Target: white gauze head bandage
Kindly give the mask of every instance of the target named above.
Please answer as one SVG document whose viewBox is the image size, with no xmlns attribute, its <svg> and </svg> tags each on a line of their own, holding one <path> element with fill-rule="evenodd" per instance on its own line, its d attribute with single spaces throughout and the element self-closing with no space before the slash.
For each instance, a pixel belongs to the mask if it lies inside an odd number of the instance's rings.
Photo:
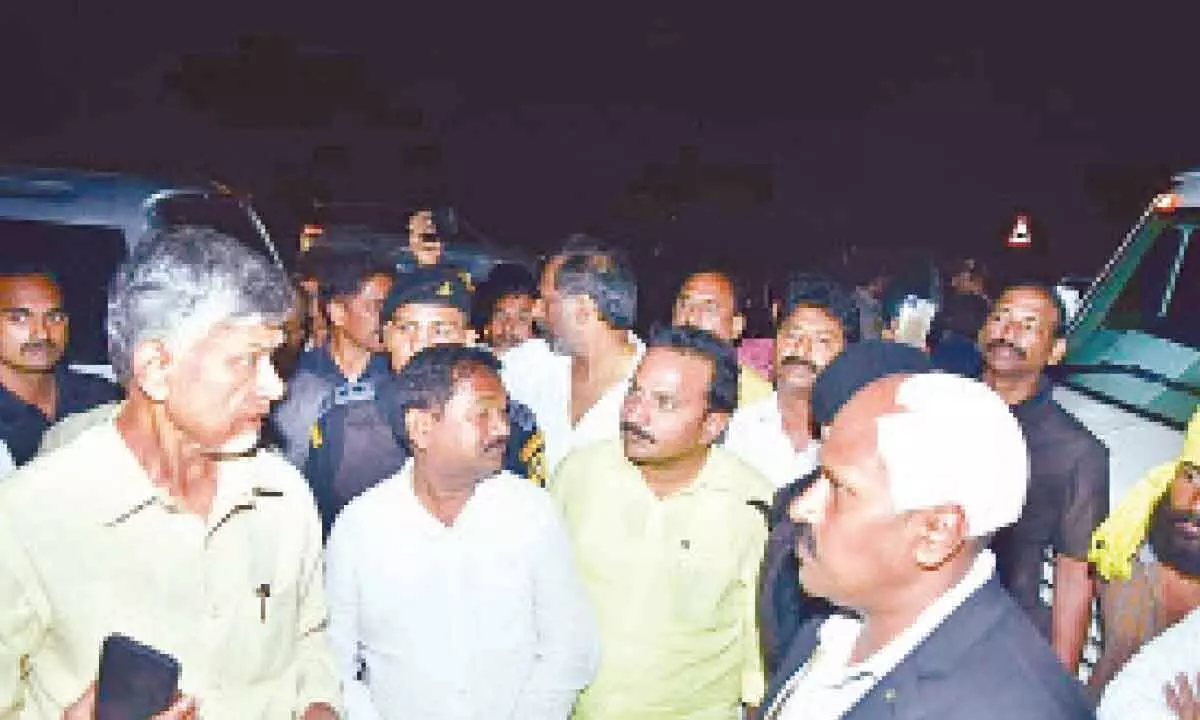
<svg viewBox="0 0 1200 720">
<path fill-rule="evenodd" d="M 1028 454 L 1022 431 L 1005 402 L 983 383 L 951 374 L 928 373 L 909 376 L 898 386 L 895 402 L 902 409 L 877 419 L 877 449 L 889 475 L 891 496 L 897 512 L 954 504 L 963 509 L 969 537 L 982 537 L 1016 521 L 1023 510 L 1029 479 Z"/>
</svg>

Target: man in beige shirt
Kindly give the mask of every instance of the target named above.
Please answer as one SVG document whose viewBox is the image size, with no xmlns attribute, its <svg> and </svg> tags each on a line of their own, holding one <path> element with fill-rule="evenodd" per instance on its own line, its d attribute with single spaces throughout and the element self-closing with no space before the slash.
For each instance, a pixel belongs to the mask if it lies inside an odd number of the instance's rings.
<svg viewBox="0 0 1200 720">
<path fill-rule="evenodd" d="M 114 369 L 129 391 L 116 416 L 87 429 L 65 446 L 28 464 L 0 486 L 0 718 L 92 718 L 101 643 L 118 632 L 173 656 L 180 663 L 179 698 L 161 718 L 336 718 L 340 686 L 326 642 L 320 527 L 308 488 L 299 473 L 275 454 L 254 452 L 262 419 L 283 388 L 269 357 L 283 339 L 281 322 L 295 299 L 282 271 L 232 239 L 209 229 L 175 228 L 143 242 L 117 274 L 109 300 L 108 335 Z"/>
</svg>

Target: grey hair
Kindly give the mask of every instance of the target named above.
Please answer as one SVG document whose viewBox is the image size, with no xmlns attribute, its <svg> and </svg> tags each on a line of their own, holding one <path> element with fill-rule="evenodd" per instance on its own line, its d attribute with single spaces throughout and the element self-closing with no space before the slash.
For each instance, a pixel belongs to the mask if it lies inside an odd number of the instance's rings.
<svg viewBox="0 0 1200 720">
<path fill-rule="evenodd" d="M 221 322 L 246 318 L 261 318 L 269 322 L 282 321 L 295 306 L 295 291 L 282 268 L 233 238 L 208 227 L 180 226 L 158 231 L 141 240 L 126 261 L 119 267 L 110 286 L 106 326 L 111 364 L 119 381 L 126 382 L 131 378 L 134 347 L 149 340 L 172 341 L 191 334 L 202 333 Z"/>
</svg>

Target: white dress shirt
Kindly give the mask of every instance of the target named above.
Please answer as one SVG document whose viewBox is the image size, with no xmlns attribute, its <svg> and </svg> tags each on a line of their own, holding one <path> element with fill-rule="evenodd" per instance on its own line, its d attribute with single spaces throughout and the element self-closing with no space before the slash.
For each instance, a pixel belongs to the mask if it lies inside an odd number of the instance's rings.
<svg viewBox="0 0 1200 720">
<path fill-rule="evenodd" d="M 1177 717 L 1165 702 L 1164 688 L 1169 683 L 1173 683 L 1177 674 L 1186 672 L 1195 692 L 1196 675 L 1200 670 L 1200 610 L 1199 607 L 1141 647 L 1107 685 L 1097 712 L 1098 720 L 1124 720 L 1128 718 L 1143 720 L 1173 720 Z"/>
<path fill-rule="evenodd" d="M 535 337 L 527 340 L 511 348 L 499 357 L 501 364 L 501 377 L 507 391 L 511 397 L 529 406 L 537 415 L 543 411 L 533 401 L 539 400 L 545 391 L 544 385 L 550 377 L 554 383 L 561 384 L 561 378 L 570 379 L 570 358 L 555 353 L 545 339 Z"/>
<path fill-rule="evenodd" d="M 4 441 L 0 440 L 0 480 L 15 470 L 15 463 L 8 449 L 7 445 Z"/>
<path fill-rule="evenodd" d="M 545 440 L 547 469 L 551 476 L 561 460 L 574 450 L 597 442 L 618 437 L 621 411 L 631 378 L 646 349 L 643 341 L 631 332 L 630 340 L 635 346 L 635 355 L 624 378 L 610 387 L 574 424 L 571 419 L 571 359 L 553 352 L 543 340 L 528 341 L 512 349 L 504 356 L 501 376 L 509 395 L 533 409 Z"/>
<path fill-rule="evenodd" d="M 559 512 L 543 489 L 504 471 L 480 483 L 452 526 L 445 526 L 427 511 L 413 492 L 411 459 L 400 472 L 355 499 L 342 511 L 332 530 L 326 557 L 331 644 L 344 680 L 349 720 L 381 718 L 563 720 L 569 715 L 577 693 L 593 678 L 598 662 L 598 639 L 594 617 L 575 568 L 569 539 Z"/>
<path fill-rule="evenodd" d="M 777 490 L 810 473 L 818 464 L 819 441 L 813 439 L 801 450 L 797 451 L 783 428 L 783 422 L 778 403 L 778 393 L 773 391 L 770 395 L 735 411 L 727 428 L 724 447 L 767 477 Z"/>
<path fill-rule="evenodd" d="M 790 678 L 775 704 L 781 707 L 771 708 L 766 717 L 770 720 L 831 720 L 842 717 L 848 711 L 934 632 L 948 617 L 991 578 L 995 570 L 995 557 L 990 551 L 984 550 L 976 559 L 967 574 L 953 587 L 923 610 L 912 624 L 883 647 L 859 663 L 850 664 L 851 655 L 862 629 L 862 621 L 852 617 L 835 615 L 823 622 L 818 632 L 819 643 L 811 659 Z"/>
</svg>

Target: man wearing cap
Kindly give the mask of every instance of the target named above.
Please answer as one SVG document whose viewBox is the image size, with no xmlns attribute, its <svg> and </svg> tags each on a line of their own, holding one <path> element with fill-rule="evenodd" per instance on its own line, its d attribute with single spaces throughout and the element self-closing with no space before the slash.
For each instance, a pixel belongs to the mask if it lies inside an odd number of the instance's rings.
<svg viewBox="0 0 1200 720">
<path fill-rule="evenodd" d="M 1200 411 L 1190 419 L 1179 458 L 1154 468 L 1130 490 L 1093 535 L 1089 558 L 1104 581 L 1100 590 L 1104 634 L 1103 653 L 1088 681 L 1089 691 L 1097 698 L 1108 682 L 1137 650 L 1200 606 Z"/>
<path fill-rule="evenodd" d="M 765 717 L 771 720 L 904 717 L 1053 720 L 1093 717 L 1085 696 L 995 577 L 995 561 L 986 544 L 991 533 L 1014 522 L 1022 512 L 1029 476 L 1022 430 L 1003 401 L 979 382 L 951 375 L 929 373 L 889 377 L 870 383 L 836 414 L 822 445 L 820 474 L 789 510 L 798 527 L 796 547 L 804 589 L 852 612 L 809 622 L 801 630 L 769 692 Z"/>
<path fill-rule="evenodd" d="M 714 270 L 705 270 L 690 274 L 681 287 L 675 301 L 672 319 L 674 325 L 690 325 L 707 331 L 731 345 L 736 345 L 745 328 L 746 317 L 739 311 L 739 293 L 732 276 L 725 272 Z M 771 395 L 772 388 L 769 381 L 753 367 L 739 363 L 738 388 L 738 399 L 739 407 L 761 400 Z"/>
<path fill-rule="evenodd" d="M 978 337 L 985 367 L 981 379 L 1008 403 L 1026 435 L 1031 475 L 1027 502 L 1019 521 L 997 533 L 993 541 L 1001 581 L 1052 645 L 1068 670 L 1074 672 L 1079 664 L 1088 629 L 1095 586 L 1087 558 L 1092 533 L 1107 514 L 1109 498 L 1109 466 L 1107 449 L 1083 424 L 1060 407 L 1052 397 L 1053 386 L 1043 371 L 1059 361 L 1065 352 L 1065 312 L 1054 291 L 1034 282 L 1009 286 L 996 301 Z M 1043 568 L 1048 560 L 1053 569 L 1053 596 L 1049 606 L 1041 597 Z"/>
<path fill-rule="evenodd" d="M 856 304 L 848 292 L 832 279 L 811 275 L 799 275 L 790 280 L 775 343 L 775 392 L 759 401 L 739 408 L 730 422 L 724 447 L 763 473 L 777 489 L 809 473 L 815 466 L 819 444 L 812 432 L 810 403 L 813 385 L 818 375 L 849 343 L 858 340 L 859 323 Z"/>
<path fill-rule="evenodd" d="M 398 277 L 382 308 L 383 336 L 393 373 L 399 373 L 415 354 L 432 345 L 471 345 L 476 337 L 468 322 L 471 299 L 470 290 L 456 271 L 443 267 L 419 268 Z M 545 443 L 532 411 L 520 402 L 510 400 L 508 407 L 509 430 L 503 468 L 514 474 L 544 485 L 546 478 Z M 392 417 L 393 431 L 397 437 L 402 436 L 399 418 Z"/>
<path fill-rule="evenodd" d="M 796 526 L 787 514 L 788 506 L 812 483 L 815 475 L 809 474 L 795 480 L 775 493 L 770 513 L 771 530 L 760 583 L 759 619 L 765 665 L 769 673 L 775 671 L 800 627 L 808 618 L 830 613 L 831 607 L 826 600 L 806 594 L 800 586 L 799 567 L 795 553 Z M 932 370 L 928 357 L 917 349 L 897 343 L 877 340 L 864 340 L 847 347 L 817 378 L 812 391 L 813 422 L 819 428 L 827 427 L 840 408 L 860 389 L 871 382 L 894 374 L 926 372 Z"/>
</svg>

